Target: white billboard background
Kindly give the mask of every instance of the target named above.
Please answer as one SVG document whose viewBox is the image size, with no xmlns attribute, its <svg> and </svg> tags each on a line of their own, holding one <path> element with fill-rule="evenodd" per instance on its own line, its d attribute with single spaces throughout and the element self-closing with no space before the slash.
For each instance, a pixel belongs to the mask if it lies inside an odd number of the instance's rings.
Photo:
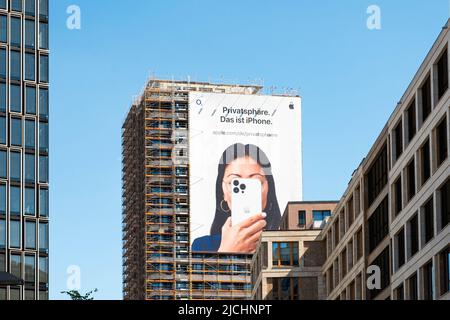
<svg viewBox="0 0 450 320">
<path fill-rule="evenodd" d="M 219 162 L 224 151 L 232 145 L 238 143 L 255 145 L 265 152 L 272 166 L 272 173 L 275 183 L 278 201 L 281 213 L 283 213 L 289 201 L 301 201 L 303 193 L 302 186 L 302 148 L 301 125 L 301 99 L 297 97 L 288 97 L 207 93 L 199 93 L 191 92 L 189 98 L 189 136 L 190 190 L 190 216 L 191 242 L 198 238 L 210 235 L 210 229 L 214 219 L 216 207 L 216 183 Z M 252 116 L 235 114 L 229 109 L 250 111 L 258 110 L 263 111 L 264 115 Z M 260 123 L 254 123 L 249 118 L 258 119 Z"/>
</svg>

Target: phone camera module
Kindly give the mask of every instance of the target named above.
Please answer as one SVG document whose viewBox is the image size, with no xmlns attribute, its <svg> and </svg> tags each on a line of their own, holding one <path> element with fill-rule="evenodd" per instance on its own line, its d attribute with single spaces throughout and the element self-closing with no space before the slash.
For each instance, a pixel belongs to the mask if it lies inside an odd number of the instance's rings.
<svg viewBox="0 0 450 320">
<path fill-rule="evenodd" d="M 246 190 L 246 185 L 245 184 L 241 184 L 240 188 L 242 189 L 240 190 Z"/>
<path fill-rule="evenodd" d="M 239 185 L 239 181 L 238 180 L 234 180 L 233 183 L 235 187 L 238 187 Z"/>
<path fill-rule="evenodd" d="M 240 192 L 239 188 L 234 188 L 234 193 L 239 193 Z"/>
</svg>

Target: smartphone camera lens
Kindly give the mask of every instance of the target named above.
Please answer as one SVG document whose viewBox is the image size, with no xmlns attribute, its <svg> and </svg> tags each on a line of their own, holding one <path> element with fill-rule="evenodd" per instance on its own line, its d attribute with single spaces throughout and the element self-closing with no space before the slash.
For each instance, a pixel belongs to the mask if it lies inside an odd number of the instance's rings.
<svg viewBox="0 0 450 320">
<path fill-rule="evenodd" d="M 234 193 L 239 193 L 240 189 L 239 191 L 239 188 L 234 188 Z"/>
<path fill-rule="evenodd" d="M 241 190 L 246 190 L 246 186 L 247 185 L 243 184 L 240 186 Z"/>
<path fill-rule="evenodd" d="M 239 181 L 235 180 L 234 182 L 233 180 L 233 183 L 235 187 L 239 186 Z"/>
</svg>

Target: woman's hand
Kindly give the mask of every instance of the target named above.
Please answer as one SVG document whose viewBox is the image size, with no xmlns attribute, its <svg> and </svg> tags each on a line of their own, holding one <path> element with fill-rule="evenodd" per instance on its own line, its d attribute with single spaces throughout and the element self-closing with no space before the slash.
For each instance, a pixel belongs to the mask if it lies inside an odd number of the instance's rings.
<svg viewBox="0 0 450 320">
<path fill-rule="evenodd" d="M 221 245 L 218 252 L 227 253 L 254 253 L 262 233 L 267 224 L 265 219 L 267 215 L 264 212 L 251 217 L 245 220 L 238 225 L 232 226 L 231 217 L 227 220 L 222 229 L 222 236 Z"/>
</svg>

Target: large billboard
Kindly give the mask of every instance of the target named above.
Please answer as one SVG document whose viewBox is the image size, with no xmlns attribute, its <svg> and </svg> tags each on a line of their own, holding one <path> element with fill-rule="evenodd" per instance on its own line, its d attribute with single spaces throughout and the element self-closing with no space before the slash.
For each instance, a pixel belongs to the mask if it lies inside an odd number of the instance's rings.
<svg viewBox="0 0 450 320">
<path fill-rule="evenodd" d="M 190 205 L 190 231 L 192 250 L 206 252 L 252 253 L 263 230 L 278 230 L 282 214 L 288 201 L 302 201 L 302 148 L 301 125 L 301 98 L 295 97 L 227 94 L 191 92 L 189 99 L 189 143 Z"/>
</svg>

